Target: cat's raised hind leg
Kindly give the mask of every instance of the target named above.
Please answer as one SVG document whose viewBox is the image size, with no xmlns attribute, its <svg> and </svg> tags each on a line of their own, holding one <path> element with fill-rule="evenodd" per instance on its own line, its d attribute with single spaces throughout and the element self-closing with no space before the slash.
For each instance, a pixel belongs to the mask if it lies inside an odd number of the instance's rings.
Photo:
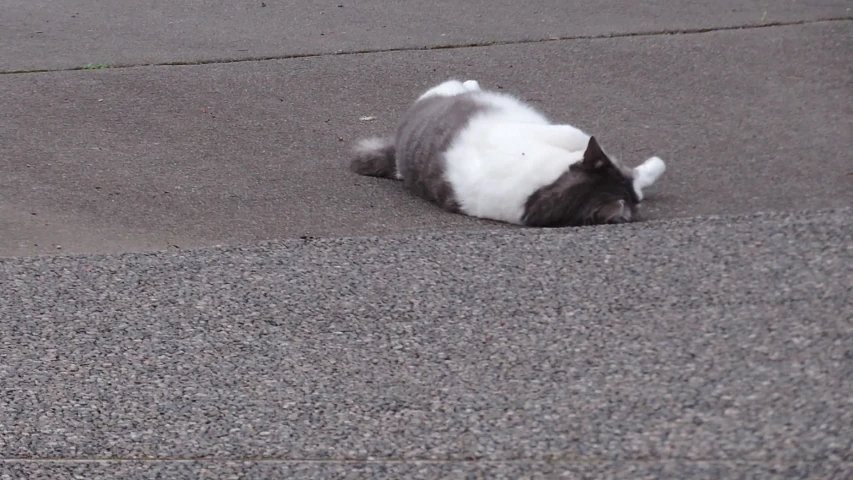
<svg viewBox="0 0 853 480">
<path fill-rule="evenodd" d="M 464 82 L 463 83 L 463 87 L 464 87 L 469 91 L 477 91 L 481 90 L 479 83 L 475 80 L 468 80 Z"/>
<path fill-rule="evenodd" d="M 417 99 L 419 101 L 434 96 L 453 96 L 465 93 L 469 90 L 463 83 L 457 80 L 449 80 L 429 89 Z"/>
</svg>

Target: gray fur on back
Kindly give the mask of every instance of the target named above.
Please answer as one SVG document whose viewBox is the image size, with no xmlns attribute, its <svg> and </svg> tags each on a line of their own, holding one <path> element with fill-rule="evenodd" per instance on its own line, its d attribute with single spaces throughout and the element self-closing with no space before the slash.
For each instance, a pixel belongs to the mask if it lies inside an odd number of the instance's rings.
<svg viewBox="0 0 853 480">
<path fill-rule="evenodd" d="M 415 103 L 404 116 L 397 131 L 396 142 L 396 158 L 397 172 L 403 177 L 404 185 L 416 195 L 436 203 L 446 210 L 459 213 L 460 209 L 451 185 L 446 179 L 445 155 L 452 143 L 474 116 L 489 108 L 476 99 L 477 91 L 448 97 L 438 96 L 427 97 Z"/>
</svg>

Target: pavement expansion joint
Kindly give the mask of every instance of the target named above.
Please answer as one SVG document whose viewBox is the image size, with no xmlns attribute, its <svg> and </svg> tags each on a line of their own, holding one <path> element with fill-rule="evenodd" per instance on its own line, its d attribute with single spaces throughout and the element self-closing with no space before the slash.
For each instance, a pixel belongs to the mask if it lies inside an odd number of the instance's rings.
<svg viewBox="0 0 853 480">
<path fill-rule="evenodd" d="M 106 69 L 117 69 L 158 66 L 192 66 L 218 64 L 255 62 L 333 56 L 360 55 L 412 51 L 450 50 L 510 45 L 518 45 L 544 43 L 563 41 L 607 39 L 680 35 L 692 35 L 726 31 L 759 29 L 823 23 L 851 21 L 853 16 L 840 16 L 808 20 L 770 22 L 714 27 L 657 30 L 585 35 L 553 36 L 545 38 L 527 39 L 504 41 L 485 41 L 457 44 L 444 44 L 415 47 L 396 47 L 380 49 L 350 50 L 330 52 L 306 53 L 266 56 L 249 56 L 237 58 L 210 59 L 145 63 L 134 63 L 110 65 Z M 0 75 L 31 74 L 70 71 L 91 70 L 89 65 L 70 68 L 0 71 Z"/>
</svg>

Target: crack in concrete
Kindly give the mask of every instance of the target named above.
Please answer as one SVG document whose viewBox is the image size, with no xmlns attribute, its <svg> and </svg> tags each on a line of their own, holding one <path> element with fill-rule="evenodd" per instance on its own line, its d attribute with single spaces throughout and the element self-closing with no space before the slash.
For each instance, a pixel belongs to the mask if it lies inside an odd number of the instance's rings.
<svg viewBox="0 0 853 480">
<path fill-rule="evenodd" d="M 271 56 L 253 56 L 234 58 L 159 62 L 155 63 L 141 63 L 109 65 L 107 69 L 117 69 L 158 66 L 189 66 L 253 62 L 334 56 L 357 55 L 413 51 L 428 51 L 479 48 L 507 45 L 519 45 L 577 40 L 587 40 L 680 35 L 691 35 L 725 31 L 746 30 L 845 21 L 853 21 L 853 15 L 810 20 L 770 22 L 732 26 L 661 30 L 585 35 L 558 36 L 545 38 L 499 41 L 495 40 L 456 44 L 435 45 L 418 47 L 396 47 L 381 49 L 350 50 L 346 51 L 290 54 Z M 92 70 L 84 66 L 69 68 L 0 71 L 0 75 L 13 75 Z"/>
</svg>

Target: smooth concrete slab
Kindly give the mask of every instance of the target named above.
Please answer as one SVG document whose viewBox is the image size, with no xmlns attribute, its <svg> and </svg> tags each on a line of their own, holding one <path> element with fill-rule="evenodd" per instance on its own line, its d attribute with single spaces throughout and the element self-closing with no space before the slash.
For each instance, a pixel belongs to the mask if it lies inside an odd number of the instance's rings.
<svg viewBox="0 0 853 480">
<path fill-rule="evenodd" d="M 853 16 L 850 0 L 754 0 L 745 2 L 741 0 L 647 0 L 627 2 L 620 0 L 589 1 L 581 0 L 481 0 L 460 2 L 455 0 L 407 1 L 367 0 L 321 0 L 296 2 L 279 0 L 227 2 L 203 0 L 142 1 L 46 0 L 3 0 L 0 4 L 0 71 L 77 68 L 87 64 L 132 65 L 172 62 L 208 61 L 398 48 L 417 48 L 478 43 L 534 40 L 570 36 L 589 36 L 689 29 L 720 28 L 847 17 Z"/>
<path fill-rule="evenodd" d="M 300 478 L 430 478 L 482 473 L 487 478 L 556 478 L 565 471 L 590 478 L 726 477 L 833 478 L 851 470 L 853 459 L 853 364 L 850 360 L 853 320 L 853 209 L 659 221 L 618 227 L 429 234 L 341 239 L 287 240 L 250 247 L 149 254 L 26 257 L 0 260 L 0 329 L 0 412 L 0 474 L 45 478 L 75 473 L 88 477 L 158 478 L 245 473 L 250 478 L 276 478 L 278 473 L 297 472 Z"/>
<path fill-rule="evenodd" d="M 668 171 L 649 194 L 644 210 L 647 220 L 709 214 L 838 207 L 853 204 L 853 101 L 851 97 L 853 21 L 837 21 L 803 25 L 698 34 L 567 41 L 435 51 L 399 52 L 196 66 L 170 66 L 1 76 L 0 81 L 0 142 L 3 146 L 0 162 L 0 253 L 5 255 L 168 249 L 249 242 L 285 237 L 387 234 L 428 229 L 484 228 L 495 224 L 442 212 L 404 192 L 397 183 L 354 176 L 344 166 L 348 150 L 357 137 L 392 132 L 398 117 L 422 90 L 449 77 L 477 78 L 483 86 L 517 93 L 559 121 L 570 122 L 596 135 L 608 151 L 631 164 L 656 153 L 668 161 Z"/>
</svg>

